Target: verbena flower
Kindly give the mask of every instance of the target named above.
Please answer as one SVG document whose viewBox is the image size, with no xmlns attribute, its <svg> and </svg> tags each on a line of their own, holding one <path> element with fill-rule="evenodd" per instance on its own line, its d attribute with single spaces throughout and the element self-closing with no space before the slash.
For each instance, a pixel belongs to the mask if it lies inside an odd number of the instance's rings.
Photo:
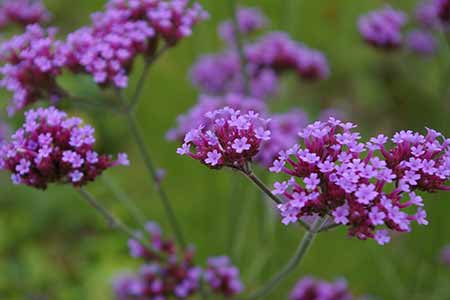
<svg viewBox="0 0 450 300">
<path fill-rule="evenodd" d="M 269 140 L 271 134 L 267 127 L 269 120 L 260 117 L 258 113 L 251 111 L 247 113 L 242 113 L 229 107 L 209 112 L 206 115 L 209 121 L 190 131 L 186 135 L 182 147 L 178 148 L 177 153 L 181 155 L 186 155 L 201 162 L 211 168 L 218 169 L 224 167 L 228 167 L 243 170 L 246 164 L 251 161 L 258 153 L 263 142 Z"/>
<path fill-rule="evenodd" d="M 265 27 L 268 23 L 267 19 L 258 8 L 243 7 L 238 9 L 237 14 L 238 30 L 244 37 L 256 31 Z M 219 25 L 218 31 L 221 38 L 230 45 L 234 45 L 236 40 L 233 23 L 231 20 L 227 20 Z"/>
<path fill-rule="evenodd" d="M 208 264 L 206 269 L 204 272 L 204 278 L 206 282 L 215 294 L 224 295 L 222 296 L 228 297 L 236 295 L 242 293 L 244 289 L 243 283 L 241 282 L 239 269 L 232 265 L 229 257 L 225 256 L 221 256 L 219 257 L 212 257 L 208 259 Z"/>
<path fill-rule="evenodd" d="M 146 248 L 135 240 L 129 240 L 130 255 L 135 258 L 139 258 L 143 260 L 139 273 L 133 276 L 129 275 L 119 278 L 114 285 L 116 299 L 120 300 L 124 300 L 140 298 L 165 299 L 173 297 L 175 299 L 186 299 L 193 295 L 198 291 L 201 275 L 201 269 L 195 266 L 193 262 L 193 250 L 187 250 L 178 256 L 174 242 L 168 239 L 164 239 L 158 225 L 150 221 L 146 226 L 146 235 L 148 235 L 152 249 Z"/>
<path fill-rule="evenodd" d="M 290 297 L 291 300 L 349 300 L 353 299 L 353 297 L 347 286 L 346 281 L 342 280 L 338 280 L 334 282 L 328 282 L 320 280 L 310 277 L 305 277 L 299 281 L 291 292 Z"/>
<path fill-rule="evenodd" d="M 441 252 L 441 261 L 446 265 L 450 266 L 450 245 L 448 245 L 443 248 Z"/>
<path fill-rule="evenodd" d="M 98 154 L 93 148 L 95 142 L 94 129 L 88 125 L 84 125 L 81 119 L 75 117 L 69 118 L 66 113 L 51 107 L 46 109 L 40 108 L 36 110 L 30 110 L 25 113 L 26 120 L 23 126 L 13 134 L 11 140 L 2 144 L 0 150 L 0 167 L 11 172 L 12 181 L 16 184 L 23 184 L 40 189 L 46 189 L 49 183 L 71 184 L 78 187 L 84 185 L 93 180 L 109 167 L 120 165 L 129 165 L 126 154 L 119 154 L 118 159 L 114 161 L 110 156 Z"/>
<path fill-rule="evenodd" d="M 209 112 L 227 106 L 233 109 L 238 110 L 244 113 L 251 111 L 265 115 L 267 110 L 266 104 L 262 101 L 256 98 L 246 97 L 239 94 L 228 94 L 224 96 L 209 96 L 203 95 L 199 97 L 199 102 L 185 114 L 181 115 L 177 118 L 177 127 L 168 131 L 166 138 L 173 141 L 178 140 L 182 141 L 186 134 L 189 131 L 197 128 L 210 120 L 205 115 Z"/>
<path fill-rule="evenodd" d="M 259 67 L 264 67 L 272 69 L 277 72 L 289 70 L 295 71 L 301 78 L 312 80 L 321 80 L 326 79 L 329 75 L 329 69 L 327 60 L 321 52 L 311 49 L 300 43 L 293 41 L 286 33 L 280 32 L 273 32 L 266 35 L 256 42 L 245 47 L 245 52 L 249 62 Z"/>
<path fill-rule="evenodd" d="M 50 17 L 50 14 L 41 1 L 27 0 L 4 0 L 0 5 L 0 29 L 10 24 L 18 24 L 24 26 L 39 23 L 43 23 L 49 21 Z"/>
<path fill-rule="evenodd" d="M 428 129 L 426 136 L 410 131 L 397 132 L 392 139 L 393 146 L 387 146 L 388 138 L 382 135 L 372 138 L 366 143 L 360 142 L 361 134 L 352 130 L 356 126 L 351 123 L 345 123 L 331 118 L 326 122 L 317 122 L 308 126 L 298 133 L 302 142 L 281 153 L 270 169 L 274 173 L 282 172 L 290 176 L 289 180 L 275 183 L 273 192 L 282 196 L 287 200 L 278 206 L 284 224 L 295 223 L 302 217 L 316 215 L 331 216 L 335 223 L 347 226 L 350 235 L 361 239 L 374 238 L 380 245 L 390 241 L 388 229 L 401 232 L 410 232 L 412 220 L 422 225 L 427 225 L 426 213 L 419 191 L 432 192 L 440 190 L 450 190 L 446 183 L 450 176 L 450 139 L 446 139 L 438 132 Z"/>
<path fill-rule="evenodd" d="M 415 53 L 422 55 L 426 55 L 428 56 L 434 54 L 437 48 L 437 42 L 434 36 L 429 32 L 421 30 L 414 30 L 409 33 L 407 37 L 407 43 L 410 50 Z"/>
<path fill-rule="evenodd" d="M 271 166 L 281 150 L 289 148 L 297 142 L 298 138 L 297 133 L 308 124 L 308 118 L 305 112 L 299 109 L 295 109 L 283 114 L 276 114 L 271 116 L 271 121 L 269 124 L 268 129 L 271 133 L 271 139 L 262 145 L 260 152 L 256 158 L 256 160 L 264 166 L 269 167 Z"/>
<path fill-rule="evenodd" d="M 387 49 L 399 48 L 403 42 L 402 32 L 401 31 L 407 20 L 406 14 L 401 11 L 391 8 L 390 6 L 374 11 L 360 17 L 358 23 L 358 28 L 360 33 L 365 41 L 376 48 Z"/>
<path fill-rule="evenodd" d="M 436 6 L 434 5 L 433 0 L 427 0 L 419 2 L 415 10 L 415 17 L 420 24 L 422 26 L 429 29 L 436 29 L 436 27 L 439 23 L 437 16 Z"/>
<path fill-rule="evenodd" d="M 0 70 L 3 77 L 0 82 L 0 86 L 14 94 L 8 107 L 8 114 L 12 115 L 19 110 L 21 110 L 28 105 L 42 99 L 49 99 L 56 102 L 63 94 L 56 82 L 56 78 L 60 73 L 65 62 L 64 58 L 59 52 L 61 46 L 61 42 L 55 40 L 56 29 L 45 30 L 38 25 L 29 25 L 24 33 L 2 43 L 1 48 L 0 60 L 4 63 Z"/>
<path fill-rule="evenodd" d="M 199 22 L 208 18 L 208 14 L 197 1 L 189 8 L 189 0 L 150 0 L 110 0 L 107 6 L 108 10 L 117 10 L 126 12 L 131 20 L 141 20 L 146 22 L 154 29 L 158 36 L 163 37 L 168 43 L 173 45 L 182 39 L 192 34 L 193 27 Z"/>
<path fill-rule="evenodd" d="M 437 17 L 439 20 L 441 25 L 446 26 L 450 25 L 450 0 L 434 0 L 433 4 L 434 4 Z"/>
</svg>

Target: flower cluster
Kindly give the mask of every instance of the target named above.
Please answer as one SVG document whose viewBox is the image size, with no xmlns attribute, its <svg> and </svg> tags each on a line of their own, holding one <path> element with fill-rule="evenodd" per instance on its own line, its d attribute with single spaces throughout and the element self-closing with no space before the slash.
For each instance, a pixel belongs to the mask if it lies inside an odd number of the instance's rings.
<svg viewBox="0 0 450 300">
<path fill-rule="evenodd" d="M 393 147 L 387 147 L 388 138 L 382 135 L 372 138 L 366 143 L 359 142 L 361 135 L 353 130 L 355 124 L 345 123 L 332 118 L 325 122 L 315 122 L 298 133 L 304 143 L 295 145 L 286 151 L 282 151 L 270 170 L 276 173 L 282 172 L 292 177 L 287 181 L 275 183 L 274 194 L 283 195 L 286 201 L 278 206 L 284 224 L 296 222 L 302 217 L 315 215 L 332 216 L 335 223 L 348 226 L 350 235 L 361 239 L 374 238 L 380 245 L 390 241 L 388 229 L 401 232 L 409 232 L 411 228 L 411 220 L 423 225 L 428 224 L 422 198 L 417 191 L 433 192 L 437 190 L 450 190 L 446 183 L 450 176 L 450 139 L 446 139 L 439 133 L 429 128 L 426 136 L 410 131 L 397 132 L 392 139 Z M 415 206 L 417 208 L 413 214 L 409 214 Z"/>
<path fill-rule="evenodd" d="M 42 3 L 41 1 L 27 0 L 4 0 L 0 5 L 0 29 L 10 24 L 17 24 L 25 26 L 38 23 L 42 23 L 47 22 L 50 18 L 50 14 Z"/>
<path fill-rule="evenodd" d="M 185 250 L 180 254 L 172 240 L 163 238 L 160 228 L 154 222 L 149 222 L 146 226 L 146 233 L 149 237 L 151 249 L 145 247 L 135 240 L 129 240 L 129 247 L 131 256 L 144 260 L 139 273 L 134 275 L 127 274 L 118 278 L 114 283 L 114 291 L 117 300 L 146 299 L 190 299 L 197 296 L 200 292 L 200 285 L 203 278 L 213 294 L 225 296 L 224 300 L 234 295 L 242 289 L 238 275 L 239 273 L 236 268 L 230 265 L 227 259 L 212 258 L 208 260 L 208 269 L 204 270 L 194 264 L 194 253 L 191 249 Z M 226 264 L 222 263 L 226 259 Z"/>
<path fill-rule="evenodd" d="M 24 33 L 2 43 L 1 50 L 0 60 L 5 63 L 0 70 L 3 77 L 0 82 L 0 86 L 14 93 L 7 111 L 11 115 L 22 108 L 43 98 L 49 98 L 54 102 L 60 98 L 63 94 L 61 90 L 58 86 L 55 78 L 61 73 L 61 69 L 64 63 L 64 56 L 58 51 L 61 47 L 61 42 L 55 40 L 56 31 L 53 29 L 45 30 L 38 25 L 29 25 Z"/>
<path fill-rule="evenodd" d="M 49 183 L 69 183 L 75 186 L 82 186 L 93 180 L 109 167 L 129 164 L 126 154 L 119 154 L 118 159 L 114 161 L 110 156 L 101 155 L 94 151 L 93 146 L 95 142 L 94 129 L 88 125 L 83 125 L 82 119 L 74 117 L 70 118 L 65 113 L 51 107 L 47 109 L 40 108 L 36 110 L 30 110 L 25 114 L 26 120 L 23 126 L 13 134 L 11 141 L 5 142 L 0 149 L 0 167 L 11 172 L 12 183 L 28 185 L 40 189 L 46 189 Z"/>
<path fill-rule="evenodd" d="M 278 72 L 289 70 L 295 71 L 300 77 L 311 80 L 322 80 L 327 78 L 329 74 L 329 70 L 327 61 L 324 55 L 320 52 L 309 48 L 304 45 L 294 41 L 285 33 L 281 32 L 274 32 L 266 35 L 254 44 L 248 45 L 245 49 L 246 55 L 249 61 L 261 68 L 267 67 Z"/>
<path fill-rule="evenodd" d="M 414 30 L 409 33 L 407 37 L 407 44 L 409 49 L 415 53 L 423 55 L 430 55 L 434 54 L 437 48 L 437 42 L 434 36 L 430 32 L 422 30 Z"/>
<path fill-rule="evenodd" d="M 223 256 L 218 257 L 213 257 L 208 259 L 208 264 L 207 268 L 204 273 L 205 280 L 211 288 L 216 294 L 220 294 L 228 297 L 236 295 L 241 293 L 244 289 L 244 288 L 239 276 L 239 269 L 232 265 L 231 264 L 229 257 Z"/>
<path fill-rule="evenodd" d="M 243 35 L 246 36 L 266 26 L 268 22 L 267 18 L 265 17 L 259 9 L 255 8 L 248 8 L 244 7 L 239 9 L 236 14 L 239 32 Z M 218 32 L 222 39 L 230 45 L 235 45 L 236 36 L 235 36 L 233 23 L 231 20 L 227 20 L 219 25 Z"/>
<path fill-rule="evenodd" d="M 271 116 L 271 121 L 268 127 L 271 133 L 271 139 L 263 144 L 256 159 L 261 164 L 266 167 L 270 167 L 275 159 L 277 158 L 279 152 L 292 146 L 297 142 L 297 133 L 308 124 L 308 118 L 305 112 L 299 109 L 294 109 L 289 112 L 282 114 L 276 114 Z"/>
<path fill-rule="evenodd" d="M 442 249 L 441 256 L 441 261 L 446 265 L 450 266 L 450 244 Z"/>
<path fill-rule="evenodd" d="M 447 26 L 450 25 L 450 0 L 434 0 L 433 4 L 435 5 L 436 15 L 440 22 L 443 26 Z"/>
<path fill-rule="evenodd" d="M 258 113 L 265 114 L 267 109 L 265 103 L 259 99 L 243 96 L 240 94 L 228 94 L 224 96 L 208 96 L 204 95 L 199 97 L 199 102 L 184 115 L 180 115 L 177 119 L 178 127 L 172 129 L 167 132 L 166 138 L 172 141 L 183 140 L 187 132 L 197 128 L 203 124 L 208 122 L 207 113 L 221 108 L 227 106 L 233 109 L 238 110 L 244 113 L 251 111 Z"/>
<path fill-rule="evenodd" d="M 131 20 L 140 20 L 145 21 L 148 25 L 154 29 L 158 36 L 163 37 L 171 46 L 180 40 L 192 34 L 192 28 L 199 22 L 208 18 L 208 14 L 199 3 L 195 3 L 189 8 L 189 0 L 172 0 L 168 1 L 162 0 L 110 0 L 107 6 L 108 10 L 117 11 L 125 11 Z"/>
<path fill-rule="evenodd" d="M 359 31 L 365 41 L 369 44 L 377 48 L 384 49 L 391 49 L 400 47 L 403 43 L 402 28 L 405 24 L 407 19 L 406 14 L 401 11 L 395 10 L 390 7 L 385 7 L 385 8 L 371 12 L 366 15 L 360 17 L 358 23 Z"/>
<path fill-rule="evenodd" d="M 335 282 L 329 282 L 318 280 L 314 278 L 310 277 L 305 277 L 298 282 L 292 291 L 290 295 L 290 300 L 349 300 L 353 299 L 352 293 L 348 290 L 347 283 L 343 280 L 339 280 Z"/>
<path fill-rule="evenodd" d="M 178 148 L 177 153 L 181 155 L 186 155 L 201 162 L 211 168 L 218 169 L 225 166 L 242 170 L 245 167 L 246 163 L 251 161 L 258 153 L 262 143 L 270 139 L 271 134 L 267 127 L 269 120 L 260 117 L 258 113 L 251 111 L 245 114 L 233 109 L 229 107 L 206 113 L 208 122 L 201 125 L 197 128 L 190 131 L 186 134 L 182 147 Z M 192 146 L 195 150 L 192 152 Z"/>
</svg>

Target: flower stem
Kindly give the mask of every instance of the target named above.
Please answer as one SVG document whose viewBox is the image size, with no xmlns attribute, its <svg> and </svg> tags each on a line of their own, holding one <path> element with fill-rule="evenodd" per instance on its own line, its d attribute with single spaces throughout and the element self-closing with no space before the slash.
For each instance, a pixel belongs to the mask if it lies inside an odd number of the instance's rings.
<svg viewBox="0 0 450 300">
<path fill-rule="evenodd" d="M 80 194 L 88 203 L 90 205 L 106 220 L 108 224 L 111 229 L 116 229 L 121 231 L 130 238 L 138 241 L 145 247 L 149 250 L 151 250 L 151 245 L 143 239 L 130 228 L 118 219 L 104 207 L 101 203 L 96 200 L 94 196 L 82 188 L 78 188 L 77 190 Z"/>
<path fill-rule="evenodd" d="M 153 181 L 155 188 L 159 195 L 169 222 L 174 232 L 177 241 L 182 248 L 186 248 L 186 245 L 181 228 L 177 220 L 167 194 L 158 181 L 157 173 L 155 168 L 150 154 L 145 145 L 143 137 L 140 131 L 133 112 L 128 111 L 127 116 L 128 124 L 132 135 L 138 147 L 140 153 L 144 161 L 146 167 L 150 176 Z"/>
<path fill-rule="evenodd" d="M 320 229 L 326 221 L 328 217 L 318 217 L 315 221 L 310 230 L 306 232 L 297 250 L 287 264 L 283 267 L 281 271 L 276 274 L 268 283 L 259 290 L 249 296 L 249 299 L 259 299 L 267 295 L 300 264 L 303 259 L 311 246 L 314 240 Z"/>
<path fill-rule="evenodd" d="M 243 46 L 243 42 L 241 33 L 239 27 L 238 14 L 237 3 L 236 5 L 237 0 L 229 0 L 230 11 L 232 15 L 233 32 L 236 46 L 238 53 L 240 61 L 241 70 L 243 78 L 244 86 L 244 91 L 246 95 L 250 95 L 250 85 L 249 76 L 247 68 L 247 64 Z"/>
</svg>

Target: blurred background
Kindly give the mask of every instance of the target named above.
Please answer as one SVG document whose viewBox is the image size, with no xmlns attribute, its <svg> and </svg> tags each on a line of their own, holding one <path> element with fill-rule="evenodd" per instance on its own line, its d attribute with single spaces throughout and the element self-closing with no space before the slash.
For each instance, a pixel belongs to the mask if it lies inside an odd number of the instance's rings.
<svg viewBox="0 0 450 300">
<path fill-rule="evenodd" d="M 359 15 L 388 3 L 411 14 L 418 1 L 322 0 L 241 0 L 239 5 L 259 7 L 270 19 L 270 30 L 285 30 L 295 39 L 324 52 L 331 67 L 331 78 L 319 83 L 305 83 L 292 76 L 283 77 L 280 95 L 270 105 L 274 111 L 283 112 L 294 106 L 307 111 L 312 122 L 324 108 L 335 108 L 344 112 L 347 119 L 358 123 L 365 134 L 382 133 L 389 134 L 400 129 L 423 130 L 426 125 L 450 136 L 450 103 L 448 95 L 449 77 L 445 77 L 450 60 L 450 53 L 442 46 L 434 56 L 425 58 L 401 51 L 389 53 L 374 50 L 361 40 L 356 24 Z M 165 140 L 165 132 L 175 125 L 175 118 L 197 102 L 198 93 L 188 79 L 189 68 L 200 55 L 220 51 L 224 46 L 215 28 L 231 14 L 227 0 L 199 0 L 210 14 L 210 19 L 196 27 L 192 36 L 167 53 L 153 66 L 137 111 L 137 118 L 144 131 L 147 144 L 158 166 L 167 172 L 164 184 L 188 239 L 196 248 L 198 261 L 205 261 L 207 256 L 229 254 L 241 270 L 244 283 L 248 289 L 253 289 L 264 282 L 287 261 L 304 233 L 299 228 L 283 226 L 250 183 L 229 171 L 213 171 L 201 166 L 197 162 L 175 155 L 177 144 Z M 8 174 L 0 174 L 2 190 L 0 198 L 0 299 L 56 299 L 61 300 L 92 299 L 101 300 L 112 299 L 111 282 L 118 273 L 136 268 L 138 262 L 129 257 L 126 240 L 121 234 L 108 230 L 102 219 L 69 187 L 53 186 L 44 192 L 21 186 L 12 186 Z M 346 278 L 351 289 L 358 295 L 370 295 L 377 299 L 430 299 L 441 300 L 450 299 L 450 269 L 439 262 L 439 252 L 450 240 L 450 193 L 425 196 L 430 223 L 427 227 L 415 226 L 412 233 L 395 237 L 391 244 L 380 248 L 374 241 L 362 241 L 347 238 L 344 228 L 320 235 L 307 258 L 294 274 L 272 293 L 272 299 L 288 299 L 288 292 L 301 276 L 310 275 L 326 279 Z M 132 167 L 112 169 L 87 188 L 113 211 L 131 225 L 137 225 L 116 196 L 126 192 L 147 219 L 159 222 L 167 234 L 171 234 L 160 203 L 132 141 L 123 118 L 106 112 L 69 105 L 70 112 L 82 116 L 97 129 L 98 148 L 109 153 L 123 151 L 129 153 Z M 61 36 L 89 23 L 90 14 L 103 8 L 105 0 L 49 0 L 44 2 L 53 15 L 51 24 L 60 28 Z M 88 78 L 66 77 L 63 84 L 82 95 L 109 100 Z M 231 182 L 237 182 L 237 189 L 231 196 L 239 214 L 229 216 Z M 139 60 L 129 84 L 132 88 L 143 65 Z M 19 113 L 10 123 L 14 130 L 22 123 L 23 116 Z M 270 185 L 274 180 L 266 171 L 257 170 Z M 2 91 L 1 98 L 7 100 L 9 95 Z M 4 32 L 2 36 L 11 36 L 12 32 Z M 238 228 L 230 232 L 230 225 Z"/>
</svg>

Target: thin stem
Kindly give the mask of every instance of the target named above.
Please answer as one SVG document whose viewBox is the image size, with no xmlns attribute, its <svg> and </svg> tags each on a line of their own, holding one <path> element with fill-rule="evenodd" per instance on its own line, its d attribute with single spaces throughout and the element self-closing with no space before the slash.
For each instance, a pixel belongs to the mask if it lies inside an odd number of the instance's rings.
<svg viewBox="0 0 450 300">
<path fill-rule="evenodd" d="M 324 226 L 318 231 L 320 232 L 324 232 L 329 231 L 336 228 L 340 226 L 340 224 L 334 223 L 332 223 L 332 224 Z"/>
<path fill-rule="evenodd" d="M 311 246 L 314 240 L 320 229 L 326 221 L 328 217 L 318 217 L 315 221 L 310 231 L 306 232 L 297 250 L 287 264 L 264 286 L 261 289 L 250 295 L 249 299 L 258 299 L 263 297 L 267 295 L 300 264 L 303 259 Z"/>
<path fill-rule="evenodd" d="M 121 231 L 130 238 L 138 241 L 145 247 L 149 250 L 153 249 L 150 244 L 143 239 L 130 228 L 118 219 L 104 207 L 101 203 L 96 200 L 94 196 L 82 188 L 78 188 L 77 190 L 80 194 L 88 203 L 90 205 L 106 220 L 108 224 L 111 229 L 116 229 Z"/>
<path fill-rule="evenodd" d="M 247 68 L 247 64 L 243 46 L 243 42 L 241 33 L 239 27 L 238 14 L 237 3 L 236 5 L 237 0 L 229 0 L 230 11 L 232 15 L 233 32 L 236 46 L 238 53 L 240 61 L 241 70 L 243 77 L 245 95 L 250 95 L 250 85 L 249 76 Z"/>
<path fill-rule="evenodd" d="M 139 101 L 144 85 L 145 80 L 147 79 L 150 68 L 155 61 L 168 49 L 171 47 L 167 44 L 166 44 L 158 50 L 154 55 L 145 59 L 145 61 L 144 68 L 136 86 L 136 88 L 130 102 L 129 107 L 129 108 L 132 112 L 136 107 Z"/>
<path fill-rule="evenodd" d="M 140 153 L 144 161 L 144 163 L 152 180 L 153 180 L 155 188 L 159 195 L 163 205 L 170 224 L 174 232 L 177 241 L 182 248 L 186 248 L 186 244 L 179 224 L 174 213 L 172 206 L 166 193 L 158 181 L 158 177 L 157 172 L 154 166 L 153 161 L 150 154 L 145 145 L 145 143 L 142 135 L 137 124 L 136 119 L 134 115 L 131 111 L 128 111 L 127 116 L 128 124 L 132 135 L 138 147 Z"/>
</svg>

